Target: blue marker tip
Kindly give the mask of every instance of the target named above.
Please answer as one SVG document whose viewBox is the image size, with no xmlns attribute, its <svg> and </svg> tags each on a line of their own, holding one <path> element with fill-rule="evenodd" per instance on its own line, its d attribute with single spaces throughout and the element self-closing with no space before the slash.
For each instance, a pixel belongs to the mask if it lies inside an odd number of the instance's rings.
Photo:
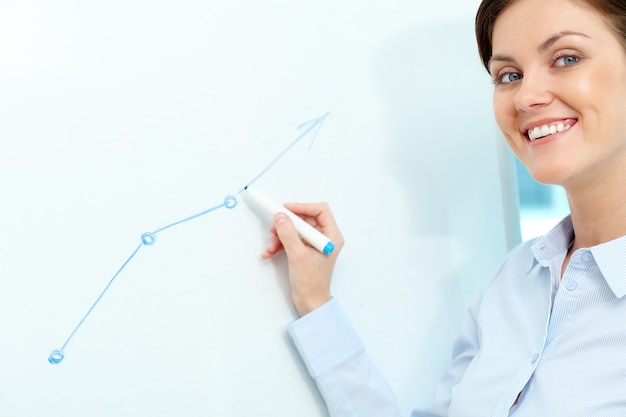
<svg viewBox="0 0 626 417">
<path fill-rule="evenodd" d="M 328 242 L 326 246 L 323 249 L 323 253 L 327 255 L 329 255 L 334 250 L 335 246 L 332 242 Z"/>
</svg>

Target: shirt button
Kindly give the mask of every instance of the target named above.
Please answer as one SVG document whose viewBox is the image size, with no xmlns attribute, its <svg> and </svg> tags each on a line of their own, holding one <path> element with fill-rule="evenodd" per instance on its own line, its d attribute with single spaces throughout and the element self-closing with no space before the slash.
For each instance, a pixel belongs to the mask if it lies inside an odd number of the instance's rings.
<svg viewBox="0 0 626 417">
<path fill-rule="evenodd" d="M 574 291 L 577 287 L 577 282 L 572 280 L 573 281 L 569 281 L 566 286 L 567 290 L 572 291 Z"/>
<path fill-rule="evenodd" d="M 583 261 L 587 262 L 588 263 L 593 261 L 593 255 L 589 252 L 585 252 L 582 256 Z"/>
<path fill-rule="evenodd" d="M 532 364 L 536 363 L 540 356 L 539 353 L 534 353 L 531 358 L 531 362 Z"/>
</svg>

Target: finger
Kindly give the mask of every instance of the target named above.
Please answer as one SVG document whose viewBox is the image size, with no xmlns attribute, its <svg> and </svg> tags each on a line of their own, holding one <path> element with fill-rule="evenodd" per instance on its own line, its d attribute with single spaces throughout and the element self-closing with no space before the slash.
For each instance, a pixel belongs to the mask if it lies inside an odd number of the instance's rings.
<svg viewBox="0 0 626 417">
<path fill-rule="evenodd" d="M 305 246 L 300 237 L 293 223 L 285 213 L 277 213 L 274 218 L 275 219 L 274 224 L 278 238 L 282 244 L 282 245 L 288 256 L 291 254 L 302 250 Z"/>
<path fill-rule="evenodd" d="M 283 250 L 283 246 L 280 240 L 276 234 L 273 234 L 272 237 L 265 250 L 261 255 L 262 260 L 263 259 L 269 259 L 282 250 Z"/>
<path fill-rule="evenodd" d="M 318 226 L 324 228 L 331 228 L 336 229 L 337 225 L 328 205 L 325 203 L 317 203 L 313 204 L 303 203 L 286 203 L 285 207 L 302 218 L 315 226 Z"/>
<path fill-rule="evenodd" d="M 285 203 L 284 206 L 293 212 L 301 216 L 317 217 L 325 212 L 330 212 L 329 204 L 323 203 L 298 203 L 292 202 L 290 203 Z"/>
<path fill-rule="evenodd" d="M 327 203 L 286 203 L 285 207 L 328 236 L 336 244 L 343 245 L 343 238 L 339 230 L 333 215 Z"/>
</svg>

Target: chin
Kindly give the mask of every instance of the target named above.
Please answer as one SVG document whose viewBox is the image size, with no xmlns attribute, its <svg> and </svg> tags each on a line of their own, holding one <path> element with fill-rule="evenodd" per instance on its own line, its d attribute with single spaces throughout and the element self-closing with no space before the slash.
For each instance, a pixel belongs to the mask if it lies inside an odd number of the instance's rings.
<svg viewBox="0 0 626 417">
<path fill-rule="evenodd" d="M 541 184 L 548 185 L 562 185 L 566 183 L 569 176 L 561 170 L 557 170 L 553 167 L 549 170 L 529 170 L 531 177 L 537 182 Z"/>
</svg>

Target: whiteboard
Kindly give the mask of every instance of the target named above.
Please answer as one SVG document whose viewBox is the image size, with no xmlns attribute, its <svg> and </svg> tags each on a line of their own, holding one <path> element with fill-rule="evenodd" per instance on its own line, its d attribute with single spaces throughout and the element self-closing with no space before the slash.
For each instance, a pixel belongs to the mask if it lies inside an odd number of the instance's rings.
<svg viewBox="0 0 626 417">
<path fill-rule="evenodd" d="M 289 301 L 284 255 L 267 262 L 258 258 L 269 239 L 268 224 L 247 207 L 236 193 L 251 182 L 278 201 L 328 201 L 347 241 L 337 264 L 332 290 L 354 322 L 371 355 L 395 388 L 403 412 L 428 404 L 449 359 L 450 347 L 463 313 L 506 252 L 513 229 L 505 191 L 508 162 L 500 156 L 490 100 L 490 81 L 479 63 L 473 40 L 473 16 L 479 1 L 458 0 L 439 4 L 397 0 L 381 2 L 181 1 L 114 0 L 109 2 L 4 0 L 0 6 L 0 194 L 0 339 L 0 414 L 4 416 L 245 416 L 327 416 L 323 402 L 286 335 L 286 326 L 297 317 Z M 62 362 L 52 365 L 47 356 L 64 345 Z"/>
</svg>

